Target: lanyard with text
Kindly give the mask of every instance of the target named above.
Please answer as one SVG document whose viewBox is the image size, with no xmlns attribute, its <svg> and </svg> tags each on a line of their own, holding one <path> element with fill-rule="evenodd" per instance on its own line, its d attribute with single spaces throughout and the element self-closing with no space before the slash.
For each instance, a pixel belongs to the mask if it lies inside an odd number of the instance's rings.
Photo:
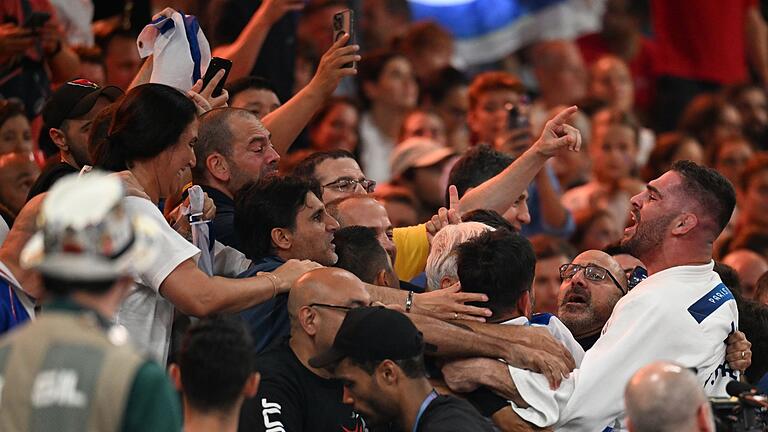
<svg viewBox="0 0 768 432">
<path fill-rule="evenodd" d="M 412 432 L 417 432 L 420 419 L 426 409 L 433 400 L 438 397 L 437 392 L 433 389 L 426 398 L 425 398 L 420 407 L 416 418 L 413 427 Z"/>
</svg>

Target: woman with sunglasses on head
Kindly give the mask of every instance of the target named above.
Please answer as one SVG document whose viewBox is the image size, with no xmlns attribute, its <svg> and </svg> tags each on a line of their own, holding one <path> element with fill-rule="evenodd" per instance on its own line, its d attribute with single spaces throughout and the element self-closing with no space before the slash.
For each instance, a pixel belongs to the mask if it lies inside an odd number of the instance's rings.
<svg viewBox="0 0 768 432">
<path fill-rule="evenodd" d="M 134 196 L 126 197 L 126 206 L 139 213 L 153 218 L 161 225 L 162 231 L 157 247 L 162 259 L 136 278 L 136 286 L 124 300 L 116 321 L 126 327 L 137 345 L 148 352 L 161 364 L 165 364 L 168 352 L 174 308 L 187 315 L 202 317 L 217 313 L 236 312 L 263 302 L 282 292 L 286 292 L 299 276 L 318 264 L 307 261 L 289 261 L 277 271 L 245 279 L 231 279 L 208 275 L 197 269 L 196 260 L 200 251 L 181 236 L 168 225 L 158 207 L 160 200 L 177 194 L 183 186 L 195 161 L 193 148 L 197 138 L 198 121 L 196 106 L 185 95 L 171 87 L 159 84 L 144 84 L 130 90 L 117 107 L 106 138 L 91 144 L 92 159 L 97 167 L 112 171 L 129 171 L 138 184 L 138 189 L 150 199 Z"/>
</svg>

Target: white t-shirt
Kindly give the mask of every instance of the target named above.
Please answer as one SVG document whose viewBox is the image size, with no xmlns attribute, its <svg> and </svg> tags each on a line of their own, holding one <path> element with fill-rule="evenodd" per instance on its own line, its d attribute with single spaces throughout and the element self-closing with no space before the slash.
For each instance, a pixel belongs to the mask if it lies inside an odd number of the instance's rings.
<svg viewBox="0 0 768 432">
<path fill-rule="evenodd" d="M 545 327 L 552 335 L 556 339 L 566 347 L 573 357 L 577 368 L 580 366 L 585 353 L 584 349 L 573 336 L 571 332 L 560 319 L 549 313 L 535 314 L 531 322 L 524 316 L 523 316 L 506 321 L 500 324 L 507 325 L 527 325 L 539 327 Z"/>
<path fill-rule="evenodd" d="M 698 369 L 697 378 L 708 396 L 726 396 L 725 384 L 739 375 L 728 366 L 725 357 L 727 336 L 738 326 L 738 312 L 735 300 L 713 269 L 714 262 L 705 265 L 673 267 L 651 275 L 638 285 L 618 302 L 603 330 L 602 336 L 585 355 L 580 368 L 574 370 L 557 391 L 551 391 L 546 380 L 542 375 L 510 367 L 510 373 L 521 396 L 531 407 L 523 410 L 512 404 L 513 409 L 524 419 L 540 427 L 553 426 L 560 431 L 603 431 L 608 427 L 619 430 L 624 428 L 624 389 L 631 376 L 640 368 L 654 361 L 669 360 Z"/>
<path fill-rule="evenodd" d="M 173 305 L 159 294 L 160 285 L 171 272 L 185 260 L 196 257 L 200 251 L 169 226 L 159 209 L 149 200 L 136 197 L 125 197 L 125 205 L 128 211 L 150 217 L 159 225 L 160 238 L 157 242 L 158 258 L 152 267 L 139 275 L 119 309 L 116 320 L 128 330 L 136 347 L 148 354 L 161 365 L 165 366 L 169 349 L 171 328 L 173 317 Z"/>
<path fill-rule="evenodd" d="M 364 113 L 361 118 L 360 125 L 360 161 L 364 172 L 367 178 L 383 183 L 389 181 L 391 177 L 390 166 L 390 156 L 394 148 L 396 143 L 382 133 L 374 123 L 370 113 Z"/>
</svg>

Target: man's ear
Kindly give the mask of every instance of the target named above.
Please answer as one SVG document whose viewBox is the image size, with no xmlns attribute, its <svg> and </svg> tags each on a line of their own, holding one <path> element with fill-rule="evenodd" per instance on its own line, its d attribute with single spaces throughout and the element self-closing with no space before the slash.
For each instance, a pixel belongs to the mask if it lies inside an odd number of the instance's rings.
<svg viewBox="0 0 768 432">
<path fill-rule="evenodd" d="M 260 380 L 260 374 L 257 372 L 253 372 L 247 379 L 242 392 L 243 395 L 246 399 L 254 397 L 257 393 Z"/>
<path fill-rule="evenodd" d="M 299 309 L 297 319 L 303 329 L 309 336 L 313 336 L 317 334 L 317 325 L 316 321 L 317 315 L 315 311 L 312 307 L 304 306 Z"/>
<path fill-rule="evenodd" d="M 69 147 L 66 141 L 66 137 L 63 130 L 55 128 L 50 128 L 48 132 L 51 139 L 54 144 L 62 151 L 67 152 L 69 151 Z"/>
<path fill-rule="evenodd" d="M 393 361 L 388 359 L 380 363 L 375 372 L 382 381 L 382 383 L 389 385 L 396 385 L 399 378 L 399 374 L 400 370 Z"/>
<path fill-rule="evenodd" d="M 182 380 L 181 380 L 179 364 L 173 363 L 169 367 L 168 371 L 172 382 L 177 391 L 183 392 Z"/>
<path fill-rule="evenodd" d="M 458 281 L 448 276 L 444 276 L 440 281 L 440 285 L 439 289 L 446 289 Z"/>
<path fill-rule="evenodd" d="M 529 317 L 532 315 L 533 305 L 532 292 L 532 288 L 523 292 L 518 301 L 516 305 L 518 314 L 522 316 Z"/>
<path fill-rule="evenodd" d="M 224 156 L 218 152 L 214 152 L 207 156 L 205 162 L 206 168 L 210 176 L 222 182 L 230 181 L 231 175 L 229 164 Z"/>
<path fill-rule="evenodd" d="M 293 235 L 291 231 L 285 228 L 273 228 L 271 232 L 271 236 L 272 242 L 275 248 L 282 250 L 287 250 L 291 248 Z"/>
<path fill-rule="evenodd" d="M 672 235 L 685 235 L 698 225 L 698 219 L 696 215 L 692 213 L 684 213 L 676 218 L 672 230 Z"/>
<path fill-rule="evenodd" d="M 381 269 L 378 273 L 375 278 L 374 282 L 376 286 L 390 287 L 390 285 L 387 277 L 387 273 L 386 269 Z"/>
</svg>

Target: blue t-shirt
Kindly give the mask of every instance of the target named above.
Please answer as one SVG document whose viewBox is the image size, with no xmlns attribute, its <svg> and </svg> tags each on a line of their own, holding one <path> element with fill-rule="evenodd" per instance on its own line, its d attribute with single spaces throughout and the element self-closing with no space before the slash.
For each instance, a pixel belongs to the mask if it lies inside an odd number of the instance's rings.
<svg viewBox="0 0 768 432">
<path fill-rule="evenodd" d="M 288 294 L 284 293 L 262 303 L 242 311 L 240 315 L 251 335 L 254 343 L 255 352 L 259 353 L 269 346 L 276 340 L 281 340 L 290 334 L 290 322 L 287 308 Z M 245 278 L 254 276 L 259 272 L 270 272 L 280 267 L 285 261 L 275 256 L 270 256 L 253 262 L 251 267 L 239 275 L 238 278 Z"/>
<path fill-rule="evenodd" d="M 30 317 L 16 292 L 8 281 L 0 276 L 0 334 L 4 334 L 13 328 L 29 320 Z"/>
</svg>

